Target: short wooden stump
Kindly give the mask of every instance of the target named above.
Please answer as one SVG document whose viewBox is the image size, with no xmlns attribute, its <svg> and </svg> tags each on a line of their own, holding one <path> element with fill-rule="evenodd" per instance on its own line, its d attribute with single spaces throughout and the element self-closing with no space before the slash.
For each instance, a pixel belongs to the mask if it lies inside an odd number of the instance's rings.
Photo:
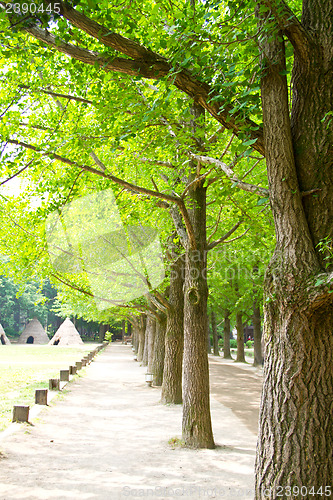
<svg viewBox="0 0 333 500">
<path fill-rule="evenodd" d="M 49 390 L 60 390 L 60 380 L 58 379 L 49 379 Z"/>
<path fill-rule="evenodd" d="M 77 370 L 83 369 L 82 368 L 82 363 L 83 362 L 79 361 L 75 363 Z"/>
<path fill-rule="evenodd" d="M 69 381 L 69 370 L 60 370 L 60 381 Z"/>
<path fill-rule="evenodd" d="M 77 372 L 77 367 L 75 366 L 71 366 L 70 365 L 69 370 L 70 375 L 75 375 Z"/>
<path fill-rule="evenodd" d="M 15 422 L 28 422 L 29 418 L 29 411 L 30 407 L 26 405 L 14 405 L 13 410 L 13 417 L 12 421 Z"/>
<path fill-rule="evenodd" d="M 35 404 L 43 405 L 47 405 L 48 389 L 36 389 L 35 392 Z"/>
</svg>

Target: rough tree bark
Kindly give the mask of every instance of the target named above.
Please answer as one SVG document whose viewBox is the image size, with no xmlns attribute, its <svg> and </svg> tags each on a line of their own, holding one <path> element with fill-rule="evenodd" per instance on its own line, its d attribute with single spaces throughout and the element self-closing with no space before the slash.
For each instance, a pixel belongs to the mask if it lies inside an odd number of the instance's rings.
<svg viewBox="0 0 333 500">
<path fill-rule="evenodd" d="M 148 364 L 148 342 L 151 326 L 151 319 L 148 315 L 147 317 L 145 330 L 144 343 L 144 347 L 142 359 L 142 366 L 147 366 Z"/>
<path fill-rule="evenodd" d="M 213 338 L 213 353 L 215 356 L 219 356 L 218 336 L 217 330 L 216 319 L 216 315 L 214 311 L 212 309 L 211 314 L 211 322 Z"/>
<path fill-rule="evenodd" d="M 165 404 L 182 404 L 182 363 L 183 357 L 184 335 L 183 317 L 184 313 L 184 296 L 183 292 L 184 276 L 184 255 L 180 255 L 170 266 L 170 279 L 169 306 L 167 313 L 167 323 L 165 343 L 165 358 L 163 379 L 161 401 Z"/>
<path fill-rule="evenodd" d="M 153 381 L 153 385 L 157 386 L 161 386 L 163 381 L 164 362 L 165 354 L 165 345 L 166 323 L 166 314 L 161 313 L 158 318 L 156 322 L 156 328 L 154 346 L 153 358 L 152 365 Z"/>
<path fill-rule="evenodd" d="M 138 362 L 141 362 L 143 358 L 145 339 L 145 331 L 146 317 L 145 315 L 141 315 L 138 319 L 137 323 L 138 343 L 138 349 L 137 358 Z"/>
<path fill-rule="evenodd" d="M 244 340 L 244 330 L 242 318 L 242 313 L 237 311 L 236 315 L 236 319 L 237 341 L 237 354 L 236 361 L 239 362 L 245 362 Z"/>
<path fill-rule="evenodd" d="M 254 346 L 254 366 L 259 366 L 263 364 L 262 347 L 261 348 L 262 342 L 261 317 L 260 311 L 260 307 L 258 304 L 258 299 L 255 299 L 253 303 L 253 313 L 252 320 L 253 324 Z"/>
<path fill-rule="evenodd" d="M 232 359 L 230 349 L 230 311 L 225 309 L 224 314 L 224 345 L 223 350 L 225 359 Z"/>
<path fill-rule="evenodd" d="M 148 373 L 152 373 L 153 367 L 154 349 L 156 330 L 156 319 L 149 317 L 147 319 L 147 326 L 146 333 L 148 333 L 148 348 L 147 346 L 148 354 L 148 360 L 147 369 Z"/>
<path fill-rule="evenodd" d="M 333 78 L 332 56 L 333 52 L 333 0 L 303 0 L 302 24 L 288 12 L 284 18 L 285 3 L 267 1 L 263 4 L 280 5 L 278 13 L 273 10 L 280 27 L 262 37 L 261 48 L 263 71 L 261 87 L 267 166 L 270 189 L 270 199 L 276 231 L 277 243 L 266 277 L 265 288 L 265 328 L 266 354 L 256 464 L 256 498 L 261 499 L 266 489 L 274 499 L 279 491 L 286 498 L 288 486 L 292 492 L 304 485 L 308 490 L 304 495 L 294 493 L 293 498 L 331 497 L 332 493 L 325 494 L 325 488 L 332 486 L 333 468 L 333 430 L 332 407 L 333 381 L 332 361 L 333 347 L 333 294 L 328 293 L 332 287 L 332 269 L 325 269 L 324 254 L 320 254 L 317 244 L 327 238 L 332 239 L 333 224 L 332 127 L 328 126 L 326 113 L 333 108 L 332 82 Z M 289 114 L 287 81 L 285 76 L 284 33 L 288 36 L 294 48 L 293 95 L 291 118 Z M 258 11 L 259 25 L 265 29 L 266 14 Z M 311 190 L 316 190 L 314 194 L 300 195 Z"/>
</svg>

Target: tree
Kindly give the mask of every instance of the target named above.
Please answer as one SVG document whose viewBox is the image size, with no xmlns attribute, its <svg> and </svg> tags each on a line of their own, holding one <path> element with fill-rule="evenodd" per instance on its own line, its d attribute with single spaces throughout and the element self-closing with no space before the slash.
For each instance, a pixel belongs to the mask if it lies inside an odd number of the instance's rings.
<svg viewBox="0 0 333 500">
<path fill-rule="evenodd" d="M 184 297 L 183 293 L 184 275 L 184 254 L 179 255 L 174 251 L 173 256 L 173 260 L 170 267 L 169 307 L 167 311 L 166 339 L 165 346 L 165 360 L 161 399 L 163 403 L 170 404 L 182 404 L 182 369 L 183 357 L 184 335 Z"/>
<path fill-rule="evenodd" d="M 332 342 L 332 197 L 332 62 L 332 0 L 292 1 L 295 14 L 284 0 L 247 0 L 242 2 L 198 3 L 194 9 L 184 2 L 165 8 L 163 1 L 141 17 L 141 9 L 131 8 L 131 22 L 127 16 L 113 18 L 107 10 L 96 11 L 83 1 L 77 8 L 61 3 L 59 23 L 46 31 L 38 26 L 37 20 L 28 20 L 15 39 L 17 52 L 22 51 L 27 32 L 55 51 L 105 71 L 122 73 L 142 79 L 163 80 L 194 99 L 217 122 L 240 138 L 245 151 L 249 146 L 266 157 L 270 202 L 274 220 L 277 244 L 268 271 L 265 287 L 266 361 L 256 468 L 257 498 L 262 498 L 264 488 L 312 486 L 317 490 L 328 485 L 333 475 L 332 442 L 333 437 L 330 400 L 327 396 L 333 389 L 331 364 Z M 234 169 L 224 163 L 216 150 L 191 153 L 190 157 L 204 165 L 213 165 L 241 187 L 268 197 L 268 191 L 258 185 L 246 186 Z M 199 186 L 192 199 L 199 203 L 203 188 Z M 292 85 L 292 104 L 289 103 L 288 86 Z M 16 97 L 13 91 L 7 95 L 9 102 Z M 185 318 L 190 311 L 185 297 Z M 188 254 L 187 267 L 192 261 L 193 254 Z M 261 99 L 256 89 L 260 79 Z M 11 119 L 17 124 L 18 119 L 13 112 Z M 39 47 L 34 43 L 34 49 L 41 55 Z M 10 139 L 14 145 L 19 143 L 18 139 Z M 289 75 L 293 65 L 292 84 Z M 68 96 L 70 102 L 79 96 Z M 60 69 L 60 59 L 55 58 Z M 4 27 L 8 34 L 8 22 Z"/>
<path fill-rule="evenodd" d="M 5 276 L 0 276 L 0 299 L 1 323 L 7 334 L 14 337 L 18 335 L 29 320 L 36 316 L 46 328 L 51 332 L 57 330 L 59 319 L 52 311 L 56 290 L 52 288 L 49 282 L 39 283 L 36 281 L 31 280 L 24 285 L 15 283 L 13 280 Z"/>
<path fill-rule="evenodd" d="M 332 392 L 333 382 L 330 359 L 333 346 L 332 323 L 332 261 L 326 266 L 327 249 L 321 253 L 318 244 L 332 238 L 333 201 L 332 196 L 332 128 L 328 123 L 333 102 L 332 85 L 332 43 L 333 25 L 331 16 L 333 4 L 331 0 L 325 1 L 317 0 L 313 2 L 304 1 L 301 21 L 292 13 L 287 4 L 281 1 L 258 1 L 257 14 L 260 27 L 266 26 L 270 16 L 270 28 L 261 39 L 261 57 L 263 69 L 261 87 L 267 169 L 270 187 L 270 200 L 276 230 L 277 244 L 268 270 L 265 289 L 266 293 L 266 346 L 265 379 L 261 407 L 259 443 L 256 466 L 258 498 L 263 487 L 276 489 L 279 484 L 293 486 L 311 483 L 315 490 L 330 485 L 333 472 L 332 447 L 333 421 L 326 418 L 330 411 L 327 390 Z M 293 102 L 289 111 L 285 45 L 287 39 L 293 47 Z M 278 389 L 278 397 L 273 396 Z"/>
<path fill-rule="evenodd" d="M 217 330 L 216 319 L 216 315 L 214 311 L 212 309 L 211 314 L 211 323 L 213 339 L 213 353 L 215 356 L 219 356 L 218 335 Z"/>
<path fill-rule="evenodd" d="M 225 359 L 231 359 L 230 346 L 230 312 L 227 308 L 224 311 L 224 345 L 223 350 Z"/>
</svg>

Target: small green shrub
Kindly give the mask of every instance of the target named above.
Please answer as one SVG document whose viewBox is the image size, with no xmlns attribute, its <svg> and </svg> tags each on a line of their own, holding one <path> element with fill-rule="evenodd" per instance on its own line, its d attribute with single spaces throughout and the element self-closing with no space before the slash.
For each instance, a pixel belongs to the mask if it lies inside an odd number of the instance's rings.
<svg viewBox="0 0 333 500">
<path fill-rule="evenodd" d="M 254 343 L 254 341 L 250 340 L 249 339 L 246 343 L 246 347 L 248 348 L 252 348 Z"/>
<path fill-rule="evenodd" d="M 104 340 L 109 342 L 113 341 L 112 340 L 113 333 L 108 331 L 105 334 Z"/>
<path fill-rule="evenodd" d="M 218 341 L 218 346 L 221 348 L 225 347 L 224 346 L 224 339 L 222 338 L 221 337 Z"/>
<path fill-rule="evenodd" d="M 233 348 L 237 348 L 237 340 L 235 339 L 230 339 L 230 347 Z"/>
</svg>

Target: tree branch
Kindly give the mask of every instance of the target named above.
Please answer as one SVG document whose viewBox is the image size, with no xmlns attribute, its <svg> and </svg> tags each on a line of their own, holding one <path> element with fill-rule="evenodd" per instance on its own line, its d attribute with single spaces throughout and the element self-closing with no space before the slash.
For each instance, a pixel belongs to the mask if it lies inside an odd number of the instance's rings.
<svg viewBox="0 0 333 500">
<path fill-rule="evenodd" d="M 185 249 L 188 243 L 188 236 L 185 228 L 180 214 L 176 206 L 171 206 L 170 208 L 169 206 L 169 211 L 172 218 L 178 235 L 182 245 Z"/>
<path fill-rule="evenodd" d="M 164 313 L 167 313 L 168 310 L 170 310 L 170 305 L 169 303 L 162 295 L 155 291 L 152 295 L 152 292 L 149 296 L 149 297 L 151 301 L 158 309 Z"/>
<path fill-rule="evenodd" d="M 144 194 L 145 195 L 158 198 L 176 204 L 181 212 L 185 225 L 190 245 L 194 250 L 196 247 L 196 242 L 193 229 L 184 201 L 179 197 L 166 194 L 148 189 L 142 187 L 128 182 L 113 175 L 84 164 L 79 164 L 74 161 L 54 153 L 41 151 L 38 147 L 19 141 L 11 139 L 6 139 L 6 142 L 17 145 L 32 150 L 45 157 L 62 162 L 63 163 L 100 176 L 110 180 L 117 184 L 122 186 L 128 190 Z M 105 168 L 104 164 L 98 159 L 98 161 Z"/>
<path fill-rule="evenodd" d="M 0 183 L 0 186 L 8 182 L 19 175 L 25 170 L 32 164 L 34 160 L 32 160 L 27 163 L 27 164 L 14 174 Z"/>
<path fill-rule="evenodd" d="M 273 14 L 280 29 L 287 36 L 294 48 L 296 53 L 304 60 L 307 60 L 309 55 L 310 47 L 314 42 L 309 32 L 304 27 L 284 0 L 261 0 L 261 3 L 270 9 Z"/>
<path fill-rule="evenodd" d="M 55 160 L 59 161 L 63 163 L 92 173 L 111 180 L 116 183 L 132 191 L 138 192 L 150 196 L 155 197 L 181 205 L 181 200 L 177 197 L 158 192 L 153 191 L 134 184 L 130 183 L 110 174 L 105 173 L 105 172 L 84 164 L 79 164 L 74 161 L 54 153 L 41 151 L 38 147 L 25 143 L 21 141 L 6 139 L 7 143 L 18 145 L 27 149 L 33 150 L 42 156 Z"/>
<path fill-rule="evenodd" d="M 150 164 L 154 164 L 160 166 L 164 166 L 168 168 L 174 169 L 178 168 L 170 162 L 166 161 L 157 160 L 151 159 L 144 157 L 138 157 L 139 160 Z"/>
<path fill-rule="evenodd" d="M 46 30 L 36 27 L 29 27 L 21 29 L 47 45 L 84 63 L 92 65 L 98 64 L 105 71 L 115 71 L 130 75 L 153 79 L 169 78 L 176 87 L 187 94 L 208 111 L 223 127 L 231 130 L 237 135 L 241 132 L 239 123 L 240 117 L 238 113 L 230 114 L 231 107 L 220 101 L 222 96 L 213 91 L 209 85 L 197 79 L 187 70 L 175 71 L 171 64 L 163 57 L 153 52 L 136 42 L 115 33 L 111 33 L 107 28 L 60 2 L 62 15 L 78 28 L 99 40 L 102 44 L 132 58 L 130 59 L 116 57 L 112 59 L 106 58 L 99 53 L 85 49 L 66 43 Z M 256 140 L 252 147 L 264 155 L 263 131 L 257 124 L 248 118 L 244 118 L 241 122 L 249 132 L 249 137 Z"/>
<path fill-rule="evenodd" d="M 237 187 L 244 190 L 252 193 L 262 197 L 269 197 L 269 190 L 265 188 L 247 183 L 246 183 L 235 177 L 232 169 L 227 165 L 223 162 L 217 159 L 205 156 L 193 154 L 194 153 L 189 153 L 190 157 L 199 161 L 205 164 L 209 164 L 218 166 L 227 176 L 231 180 L 236 183 L 237 183 Z"/>
<path fill-rule="evenodd" d="M 250 228 L 247 229 L 240 235 L 229 240 L 225 240 L 224 243 L 227 244 L 225 243 L 230 243 L 235 241 L 241 238 L 247 234 L 247 232 L 248 232 Z"/>
<path fill-rule="evenodd" d="M 241 220 L 233 226 L 234 227 L 223 236 L 217 240 L 214 241 L 207 245 L 207 250 L 210 250 L 215 247 L 219 244 L 223 242 L 236 231 L 239 226 L 244 222 Z"/>
<path fill-rule="evenodd" d="M 32 92 L 39 93 L 43 93 L 51 96 L 57 98 L 64 98 L 69 100 L 73 100 L 79 102 L 89 104 L 93 104 L 93 102 L 87 99 L 71 95 L 57 93 L 50 91 L 42 89 L 34 89 L 27 85 L 21 84 L 17 87 L 30 90 Z"/>
</svg>

